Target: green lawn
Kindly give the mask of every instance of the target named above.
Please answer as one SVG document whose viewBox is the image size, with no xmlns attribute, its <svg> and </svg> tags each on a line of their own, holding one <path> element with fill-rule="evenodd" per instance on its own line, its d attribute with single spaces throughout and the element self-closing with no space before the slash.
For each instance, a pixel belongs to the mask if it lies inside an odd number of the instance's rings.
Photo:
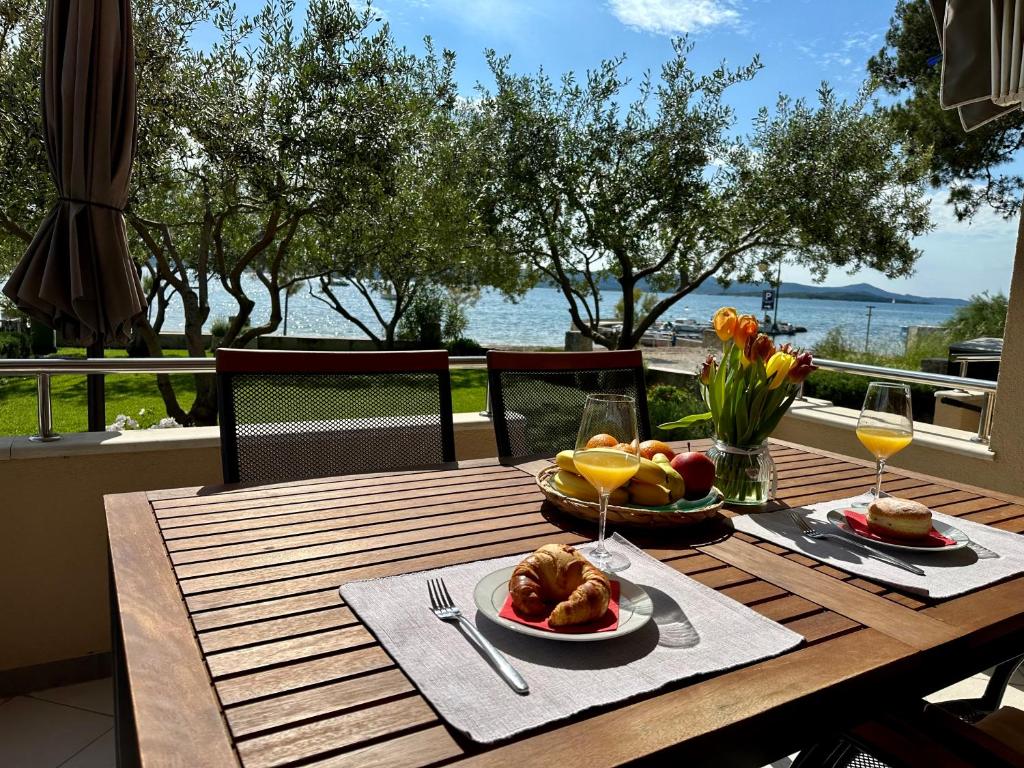
<svg viewBox="0 0 1024 768">
<path fill-rule="evenodd" d="M 109 375 L 106 380 L 107 423 L 111 423 L 118 414 L 124 414 L 136 419 L 143 428 L 156 423 L 167 414 L 155 383 L 155 376 L 143 374 Z M 37 432 L 35 379 L 30 377 L 0 378 L 0 435 L 23 435 Z M 85 376 L 56 376 L 51 381 L 54 427 L 57 432 L 83 431 L 87 428 Z M 477 412 L 484 409 L 486 398 L 486 371 L 479 369 L 459 369 L 451 371 L 454 412 Z M 194 394 L 192 375 L 180 374 L 172 376 L 180 404 L 187 409 Z M 81 349 L 60 349 L 61 356 L 81 355 Z M 184 350 L 168 350 L 166 356 L 185 356 Z M 124 350 L 110 350 L 107 354 L 111 357 L 125 356 Z"/>
</svg>

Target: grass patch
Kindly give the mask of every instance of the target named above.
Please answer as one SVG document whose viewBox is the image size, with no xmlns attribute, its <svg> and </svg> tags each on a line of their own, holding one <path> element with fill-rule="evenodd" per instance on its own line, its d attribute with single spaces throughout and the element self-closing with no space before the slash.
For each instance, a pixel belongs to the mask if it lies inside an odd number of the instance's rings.
<svg viewBox="0 0 1024 768">
<path fill-rule="evenodd" d="M 112 423 L 118 414 L 124 414 L 137 420 L 142 428 L 147 428 L 166 416 L 164 405 L 156 386 L 155 374 L 120 374 L 106 376 L 106 423 Z M 36 385 L 33 377 L 0 377 L 0 435 L 30 435 L 36 433 Z M 55 431 L 63 433 L 85 431 L 87 427 L 86 376 L 56 376 L 51 379 L 51 398 Z M 478 412 L 484 410 L 486 401 L 486 372 L 481 369 L 456 369 L 451 372 L 453 406 L 454 412 Z M 194 397 L 193 377 L 189 374 L 174 374 L 172 378 L 179 402 L 187 410 Z M 63 348 L 57 351 L 61 357 L 85 357 L 81 349 Z M 107 351 L 107 357 L 125 357 L 125 351 L 116 349 Z M 185 357 L 185 350 L 167 350 L 165 356 Z"/>
</svg>

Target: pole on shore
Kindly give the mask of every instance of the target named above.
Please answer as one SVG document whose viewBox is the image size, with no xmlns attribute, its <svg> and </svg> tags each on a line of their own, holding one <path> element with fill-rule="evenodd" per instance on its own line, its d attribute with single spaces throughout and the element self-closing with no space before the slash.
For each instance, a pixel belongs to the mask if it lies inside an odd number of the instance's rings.
<svg viewBox="0 0 1024 768">
<path fill-rule="evenodd" d="M 869 349 L 869 345 L 871 324 L 872 312 L 875 306 L 869 305 L 867 307 L 867 325 L 865 341 L 865 347 L 864 351 L 866 355 Z"/>
<path fill-rule="evenodd" d="M 779 299 L 781 287 L 781 280 L 782 258 L 780 257 L 779 261 L 776 284 L 775 294 L 774 311 L 773 324 L 772 331 L 778 331 L 778 315 Z"/>
</svg>

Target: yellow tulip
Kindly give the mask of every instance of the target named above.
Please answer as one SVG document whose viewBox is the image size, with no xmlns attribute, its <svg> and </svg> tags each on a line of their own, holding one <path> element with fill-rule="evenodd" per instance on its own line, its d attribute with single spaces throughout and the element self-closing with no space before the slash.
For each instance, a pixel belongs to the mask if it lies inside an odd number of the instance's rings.
<svg viewBox="0 0 1024 768">
<path fill-rule="evenodd" d="M 726 341 L 730 339 L 735 331 L 737 322 L 737 313 L 734 307 L 722 307 L 713 315 L 712 322 L 715 331 L 721 341 Z"/>
<path fill-rule="evenodd" d="M 790 371 L 796 363 L 796 359 L 793 355 L 780 351 L 771 356 L 768 360 L 765 366 L 766 373 L 769 378 L 769 389 L 775 389 L 782 385 Z"/>
</svg>

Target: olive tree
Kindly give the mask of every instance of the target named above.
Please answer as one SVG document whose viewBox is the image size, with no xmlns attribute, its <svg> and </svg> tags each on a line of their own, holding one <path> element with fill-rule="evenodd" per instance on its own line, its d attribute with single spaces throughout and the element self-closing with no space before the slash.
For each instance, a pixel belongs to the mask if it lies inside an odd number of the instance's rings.
<svg viewBox="0 0 1024 768">
<path fill-rule="evenodd" d="M 924 160 L 903 151 L 902 136 L 872 110 L 867 94 L 848 104 L 823 85 L 814 105 L 781 97 L 773 109 L 760 110 L 747 136 L 737 136 L 734 115 L 725 98 L 729 89 L 756 76 L 758 61 L 734 70 L 722 66 L 704 75 L 695 74 L 688 64 L 689 44 L 679 39 L 658 78 L 646 77 L 638 84 L 637 96 L 627 102 L 621 58 L 605 62 L 581 81 L 569 73 L 556 82 L 544 73 L 523 76 L 512 72 L 509 59 L 487 54 L 495 82 L 493 90 L 481 87 L 473 132 L 485 141 L 480 206 L 497 248 L 559 288 L 573 323 L 587 336 L 607 347 L 632 348 L 659 317 L 708 279 L 751 278 L 761 264 L 782 258 L 808 266 L 819 278 L 835 267 L 852 271 L 870 266 L 892 277 L 910 274 L 918 254 L 909 241 L 930 226 L 923 191 Z M 664 294 L 647 311 L 638 313 L 632 298 L 641 285 Z M 621 332 L 613 334 L 603 322 L 610 294 L 612 307 L 622 302 Z"/>
</svg>

